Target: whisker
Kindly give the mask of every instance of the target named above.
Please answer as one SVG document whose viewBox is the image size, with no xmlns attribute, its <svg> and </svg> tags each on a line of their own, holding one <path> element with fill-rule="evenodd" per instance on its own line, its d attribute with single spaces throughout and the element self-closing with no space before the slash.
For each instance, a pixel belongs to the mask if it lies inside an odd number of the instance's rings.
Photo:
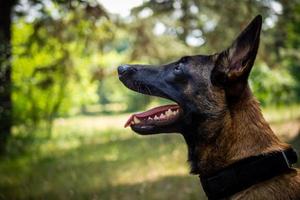
<svg viewBox="0 0 300 200">
<path fill-rule="evenodd" d="M 152 95 L 151 89 L 146 85 L 144 85 L 147 90 L 148 90 L 148 94 L 151 95 Z"/>
<path fill-rule="evenodd" d="M 141 82 L 140 81 L 136 82 L 138 83 L 138 92 L 141 93 L 142 93 L 141 86 Z"/>
</svg>

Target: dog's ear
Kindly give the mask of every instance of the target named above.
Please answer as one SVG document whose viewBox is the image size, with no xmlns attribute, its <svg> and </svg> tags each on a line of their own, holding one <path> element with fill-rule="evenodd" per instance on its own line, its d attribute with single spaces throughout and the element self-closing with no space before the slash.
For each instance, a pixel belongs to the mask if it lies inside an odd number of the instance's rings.
<svg viewBox="0 0 300 200">
<path fill-rule="evenodd" d="M 257 15 L 252 21 L 240 34 L 229 48 L 219 54 L 215 55 L 215 67 L 212 74 L 212 82 L 228 88 L 228 90 L 234 90 L 230 93 L 242 92 L 237 90 L 243 89 L 243 85 L 246 86 L 248 77 L 255 60 L 259 45 L 261 27 L 262 25 L 262 19 L 261 15 Z"/>
</svg>

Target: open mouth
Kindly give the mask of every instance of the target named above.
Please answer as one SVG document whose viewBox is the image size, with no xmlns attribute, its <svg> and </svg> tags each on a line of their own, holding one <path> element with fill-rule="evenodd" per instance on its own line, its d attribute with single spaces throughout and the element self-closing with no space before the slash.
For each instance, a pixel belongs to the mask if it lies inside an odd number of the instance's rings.
<svg viewBox="0 0 300 200">
<path fill-rule="evenodd" d="M 171 124 L 175 122 L 179 117 L 181 113 L 180 107 L 176 104 L 172 104 L 170 105 L 165 105 L 153 108 L 147 111 L 139 113 L 133 114 L 131 115 L 127 121 L 124 126 L 126 127 L 131 126 L 131 127 L 135 126 L 136 128 L 140 127 L 141 128 L 146 128 L 150 126 L 163 126 Z"/>
<path fill-rule="evenodd" d="M 168 95 L 168 92 L 165 92 L 166 89 L 162 90 L 161 85 L 153 80 L 145 80 L 145 77 L 151 78 L 154 72 L 153 69 L 143 68 L 135 68 L 131 66 L 127 65 L 125 66 L 121 66 L 118 68 L 119 78 L 124 85 L 128 88 L 139 93 L 147 95 L 155 96 L 167 99 L 175 102 L 174 104 L 170 104 L 156 107 L 151 109 L 144 112 L 136 113 L 131 115 L 127 121 L 124 126 L 129 127 L 130 126 L 132 130 L 139 134 L 146 135 L 151 134 L 180 132 L 181 123 L 178 123 L 181 119 L 183 115 L 183 109 L 178 105 L 176 100 Z M 147 73 L 151 72 L 152 74 L 148 76 Z M 138 78 L 143 75 L 144 78 Z"/>
</svg>

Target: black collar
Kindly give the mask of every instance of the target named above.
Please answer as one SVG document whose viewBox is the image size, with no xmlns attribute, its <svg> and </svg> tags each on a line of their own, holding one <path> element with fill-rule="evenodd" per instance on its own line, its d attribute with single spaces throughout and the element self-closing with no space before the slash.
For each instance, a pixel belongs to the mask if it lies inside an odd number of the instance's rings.
<svg viewBox="0 0 300 200">
<path fill-rule="evenodd" d="M 238 161 L 221 170 L 210 176 L 200 176 L 200 180 L 203 188 L 205 192 L 209 199 L 220 199 L 231 196 L 236 193 L 246 189 L 251 186 L 260 182 L 270 179 L 287 171 L 291 169 L 292 164 L 297 163 L 297 153 L 291 148 L 284 151 L 277 151 L 250 157 Z"/>
</svg>

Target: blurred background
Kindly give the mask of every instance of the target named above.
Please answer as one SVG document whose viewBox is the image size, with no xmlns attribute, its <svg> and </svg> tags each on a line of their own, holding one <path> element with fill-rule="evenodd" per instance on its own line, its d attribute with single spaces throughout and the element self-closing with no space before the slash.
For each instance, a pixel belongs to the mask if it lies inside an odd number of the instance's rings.
<svg viewBox="0 0 300 200">
<path fill-rule="evenodd" d="M 57 0 L 9 0 L 0 2 L 0 191 L 0 199 L 162 199 L 206 199 L 201 188 L 197 177 L 189 175 L 185 144 L 179 135 L 165 135 L 142 137 L 123 127 L 129 113 L 167 102 L 162 99 L 140 95 L 128 90 L 119 82 L 115 68 L 122 63 L 143 63 L 160 64 L 172 61 L 184 55 L 213 53 L 222 51 L 250 21 L 256 14 L 261 14 L 264 19 L 259 55 L 251 75 L 250 85 L 263 108 L 264 115 L 278 136 L 285 141 L 292 143 L 299 151 L 300 139 L 300 0 L 246 0 L 240 1 L 198 0 Z"/>
</svg>

